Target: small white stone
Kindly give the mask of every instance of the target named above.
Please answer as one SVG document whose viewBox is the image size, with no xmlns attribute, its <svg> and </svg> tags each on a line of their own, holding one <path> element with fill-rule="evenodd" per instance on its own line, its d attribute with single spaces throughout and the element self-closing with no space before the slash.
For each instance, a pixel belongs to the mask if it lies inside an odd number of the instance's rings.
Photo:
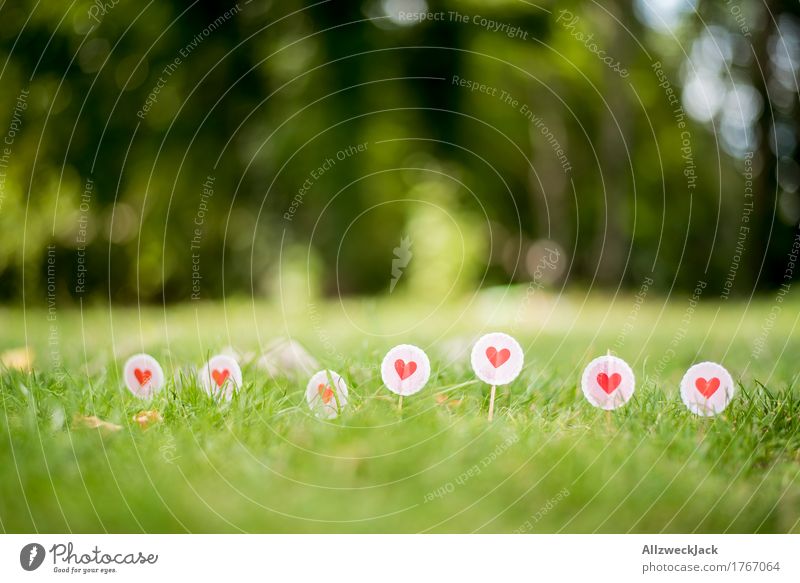
<svg viewBox="0 0 800 583">
<path fill-rule="evenodd" d="M 304 375 L 310 374 L 319 368 L 319 363 L 300 343 L 294 340 L 283 338 L 279 338 L 270 343 L 265 349 L 257 364 L 259 368 L 265 370 L 267 374 L 274 377 Z"/>
</svg>

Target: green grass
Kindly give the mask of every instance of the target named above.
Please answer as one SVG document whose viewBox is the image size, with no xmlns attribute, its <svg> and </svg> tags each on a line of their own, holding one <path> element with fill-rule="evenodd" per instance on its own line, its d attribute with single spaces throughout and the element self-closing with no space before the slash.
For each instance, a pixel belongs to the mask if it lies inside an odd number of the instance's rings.
<svg viewBox="0 0 800 583">
<path fill-rule="evenodd" d="M 800 394 L 796 386 L 799 337 L 794 333 L 799 306 L 784 303 L 760 355 L 752 357 L 753 344 L 773 308 L 769 297 L 752 303 L 701 303 L 686 325 L 688 298 L 649 298 L 634 318 L 632 297 L 539 296 L 520 313 L 524 289 L 492 291 L 438 308 L 400 299 L 320 303 L 317 307 L 252 305 L 244 301 L 177 306 L 167 310 L 122 308 L 60 309 L 52 322 L 44 311 L 1 310 L 0 349 L 30 345 L 37 353 L 33 372 L 1 371 L 0 382 L 0 530 L 54 532 L 513 532 L 800 532 Z M 227 405 L 206 397 L 192 381 L 170 385 L 150 403 L 139 401 L 121 387 L 120 368 L 128 354 L 144 349 L 160 359 L 169 377 L 179 367 L 200 366 L 207 355 L 228 345 L 252 353 L 271 338 L 289 334 L 303 342 L 323 364 L 341 373 L 350 381 L 351 406 L 341 418 L 328 422 L 311 417 L 302 396 L 306 378 L 269 378 L 251 362 L 244 365 L 245 388 Z M 519 380 L 499 391 L 495 423 L 486 423 L 488 389 L 474 381 L 466 359 L 446 357 L 476 335 L 493 329 L 514 333 L 526 350 L 526 366 Z M 699 360 L 718 360 L 728 367 L 741 389 L 732 404 L 718 419 L 698 419 L 685 409 L 676 390 L 683 371 Z M 589 406 L 578 387 L 582 367 L 608 348 L 630 362 L 637 376 L 637 393 L 626 407 L 610 415 Z M 381 384 L 377 368 L 386 349 L 400 342 L 414 342 L 428 350 L 434 370 L 429 385 L 398 410 L 396 400 Z M 95 415 L 124 428 L 109 434 L 75 425 L 74 415 Z M 141 409 L 158 409 L 165 420 L 143 431 L 131 418 Z"/>
</svg>

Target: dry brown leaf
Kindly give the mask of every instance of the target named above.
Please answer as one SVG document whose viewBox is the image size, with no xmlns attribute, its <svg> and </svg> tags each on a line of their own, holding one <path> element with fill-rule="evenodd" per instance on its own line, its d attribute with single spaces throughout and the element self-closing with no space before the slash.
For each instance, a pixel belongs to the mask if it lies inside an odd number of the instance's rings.
<svg viewBox="0 0 800 583">
<path fill-rule="evenodd" d="M 31 372 L 32 368 L 34 356 L 33 350 L 28 347 L 19 347 L 21 348 L 10 349 L 0 354 L 0 361 L 2 364 L 10 369 L 15 369 L 27 372 Z"/>
<path fill-rule="evenodd" d="M 122 426 L 105 421 L 95 416 L 84 416 L 76 414 L 73 419 L 73 424 L 78 427 L 94 429 L 99 429 L 106 432 L 115 432 L 121 430 Z"/>
<path fill-rule="evenodd" d="M 370 397 L 378 400 L 382 400 L 387 401 L 392 403 L 396 403 L 396 397 L 394 397 L 386 395 L 376 395 L 372 397 Z"/>
<path fill-rule="evenodd" d="M 445 393 L 440 393 L 435 396 L 438 405 L 446 405 L 452 408 L 456 407 L 462 404 L 462 399 L 450 399 Z"/>
<path fill-rule="evenodd" d="M 161 414 L 156 410 L 147 410 L 136 413 L 133 417 L 133 421 L 137 423 L 142 429 L 145 429 L 151 425 L 163 421 Z"/>
</svg>

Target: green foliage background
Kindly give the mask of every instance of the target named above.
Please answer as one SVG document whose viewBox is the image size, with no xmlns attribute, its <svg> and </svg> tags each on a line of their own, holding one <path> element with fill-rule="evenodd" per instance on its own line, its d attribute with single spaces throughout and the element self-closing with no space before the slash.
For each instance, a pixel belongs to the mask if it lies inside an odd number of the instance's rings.
<svg viewBox="0 0 800 583">
<path fill-rule="evenodd" d="M 165 2 L 98 4 L 82 1 L 68 5 L 19 0 L 0 7 L 0 112 L 10 125 L 20 91 L 29 91 L 21 129 L 13 143 L 0 209 L 0 295 L 11 298 L 43 296 L 47 281 L 48 244 L 57 267 L 52 274 L 62 303 L 78 297 L 154 301 L 186 300 L 192 294 L 192 240 L 205 180 L 214 175 L 214 193 L 201 231 L 202 297 L 275 294 L 279 260 L 303 275 L 314 295 L 386 292 L 393 250 L 410 232 L 417 251 L 438 259 L 436 290 L 531 279 L 526 257 L 532 241 L 559 243 L 569 260 L 568 283 L 633 286 L 651 275 L 660 289 L 692 288 L 698 279 L 721 282 L 732 269 L 744 205 L 744 152 L 753 152 L 754 211 L 733 291 L 741 295 L 780 284 L 800 210 L 798 198 L 796 71 L 785 66 L 797 51 L 798 3 L 744 1 L 737 4 L 700 0 L 668 30 L 644 16 L 641 2 L 429 1 L 428 11 L 459 11 L 469 22 L 436 21 L 410 25 L 389 18 L 400 8 L 420 2 Z M 697 66 L 719 66 L 708 75 L 727 87 L 742 86 L 756 94 L 757 110 L 738 131 L 724 132 L 732 95 L 708 121 L 687 117 L 697 182 L 688 192 L 680 130 L 652 64 L 658 61 L 679 97 Z M 452 84 L 453 75 L 504 90 L 541 117 L 564 150 L 572 170 L 565 175 L 551 145 L 516 108 L 498 98 Z M 342 149 L 367 142 L 366 151 L 341 161 L 315 181 L 290 222 L 283 217 L 309 174 Z M 587 34 L 631 74 L 623 79 L 575 37 Z M 87 228 L 85 287 L 76 292 L 80 220 Z M 527 38 L 514 38 L 472 22 L 474 15 L 521 28 Z M 425 288 L 430 272 L 405 279 L 399 287 Z M 137 116 L 161 77 L 165 82 L 149 112 Z M 562 9 L 580 18 L 572 29 L 559 20 Z M 93 186 L 86 214 L 79 208 L 88 180 Z M 751 35 L 746 37 L 734 14 L 743 14 Z"/>
</svg>

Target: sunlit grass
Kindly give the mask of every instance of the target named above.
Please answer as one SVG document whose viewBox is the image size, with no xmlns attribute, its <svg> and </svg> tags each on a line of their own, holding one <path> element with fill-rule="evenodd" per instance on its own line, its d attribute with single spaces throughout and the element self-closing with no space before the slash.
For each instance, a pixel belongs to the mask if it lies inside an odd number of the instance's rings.
<svg viewBox="0 0 800 583">
<path fill-rule="evenodd" d="M 673 342 L 686 306 L 679 301 L 646 305 L 622 343 L 616 343 L 631 303 L 625 299 L 550 298 L 517 323 L 518 289 L 510 299 L 491 304 L 500 308 L 487 316 L 481 297 L 461 316 L 463 304 L 449 306 L 409 333 L 392 334 L 393 327 L 425 318 L 424 310 L 399 301 L 320 306 L 320 324 L 297 312 L 285 320 L 280 308 L 242 304 L 181 306 L 168 310 L 113 310 L 113 328 L 106 309 L 58 313 L 60 370 L 49 354 L 44 319 L 28 314 L 28 338 L 37 355 L 32 373 L 6 370 L 0 376 L 0 519 L 4 531 L 379 532 L 389 531 L 672 532 L 800 532 L 800 395 L 795 385 L 798 343 L 790 318 L 781 319 L 770 333 L 766 350 L 753 359 L 752 341 L 772 306 L 766 301 L 750 305 L 701 305 L 678 345 Z M 301 339 L 322 364 L 342 374 L 350 382 L 350 406 L 337 420 L 323 421 L 310 416 L 303 394 L 307 377 L 269 378 L 249 356 L 243 366 L 245 385 L 230 403 L 217 403 L 198 388 L 190 373 L 209 354 L 231 344 L 243 354 L 259 352 L 259 343 L 286 333 Z M 514 333 L 526 350 L 526 366 L 518 380 L 498 392 L 495 422 L 487 424 L 488 389 L 474 379 L 461 352 L 475 335 L 496 328 Z M 724 362 L 739 385 L 735 401 L 718 419 L 697 419 L 681 403 L 676 386 L 686 368 L 702 358 Z M 583 365 L 609 348 L 630 362 L 637 377 L 637 391 L 629 405 L 609 415 L 588 405 L 577 386 Z M 396 398 L 381 385 L 378 366 L 386 349 L 401 341 L 412 341 L 427 349 L 434 369 L 428 386 L 398 409 Z M 144 348 L 160 359 L 169 378 L 178 369 L 182 374 L 151 402 L 138 401 L 121 386 L 120 367 L 126 355 Z M 374 313 L 374 329 L 388 336 L 357 333 L 342 312 Z M 81 427 L 75 417 L 93 415 L 123 428 L 112 432 Z M 144 409 L 158 409 L 164 420 L 143 430 L 132 418 Z M 1 344 L 7 348 L 25 344 L 22 327 L 4 329 Z M 6 321 L 21 322 L 21 313 L 8 311 Z M 660 374 L 653 374 L 660 359 L 666 362 Z"/>
</svg>

